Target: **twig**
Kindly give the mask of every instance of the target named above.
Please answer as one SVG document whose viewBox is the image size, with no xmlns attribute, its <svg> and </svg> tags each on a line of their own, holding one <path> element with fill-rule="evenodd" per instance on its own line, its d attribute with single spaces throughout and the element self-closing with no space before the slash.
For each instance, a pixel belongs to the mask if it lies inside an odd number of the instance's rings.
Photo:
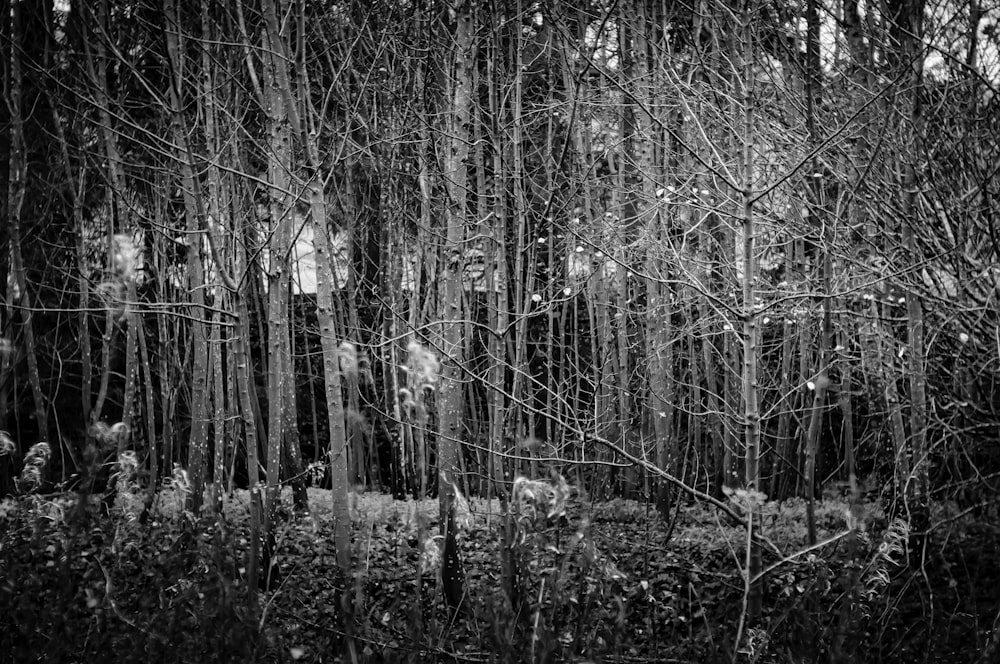
<svg viewBox="0 0 1000 664">
<path fill-rule="evenodd" d="M 749 581 L 753 583 L 761 580 L 771 572 L 781 566 L 795 559 L 812 551 L 822 548 L 843 538 L 855 531 L 851 529 L 836 534 L 824 540 L 800 550 L 781 559 L 764 569 Z"/>
</svg>

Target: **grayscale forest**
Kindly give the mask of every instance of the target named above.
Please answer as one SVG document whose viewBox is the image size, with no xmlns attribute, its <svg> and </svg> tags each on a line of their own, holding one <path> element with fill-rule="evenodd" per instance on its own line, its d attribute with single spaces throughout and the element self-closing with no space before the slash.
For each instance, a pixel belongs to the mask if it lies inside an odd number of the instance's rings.
<svg viewBox="0 0 1000 664">
<path fill-rule="evenodd" d="M 1000 662 L 1000 2 L 975 0 L 0 0 L 0 200 L 0 662 L 560 662 L 905 663 Z"/>
</svg>

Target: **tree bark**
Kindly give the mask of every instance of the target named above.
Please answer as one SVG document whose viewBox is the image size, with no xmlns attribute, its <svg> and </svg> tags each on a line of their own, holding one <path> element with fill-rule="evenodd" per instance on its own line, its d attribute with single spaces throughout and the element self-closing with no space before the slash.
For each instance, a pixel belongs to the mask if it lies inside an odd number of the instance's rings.
<svg viewBox="0 0 1000 664">
<path fill-rule="evenodd" d="M 48 411 L 42 389 L 33 319 L 33 303 L 23 260 L 22 245 L 22 214 L 26 194 L 28 169 L 22 102 L 22 96 L 24 81 L 21 54 L 24 37 L 23 14 L 25 10 L 21 3 L 14 3 L 9 17 L 2 19 L 11 21 L 10 68 L 10 78 L 7 93 L 7 103 L 10 113 L 11 150 L 8 159 L 9 169 L 7 199 L 8 206 L 10 267 L 19 301 L 28 370 L 28 381 L 31 389 L 39 441 L 49 441 Z"/>
<path fill-rule="evenodd" d="M 323 186 L 319 145 L 323 122 L 311 105 L 308 74 L 301 58 L 298 63 L 299 99 L 305 106 L 303 117 L 303 140 L 309 175 L 306 185 L 316 256 L 317 302 L 316 313 L 319 327 L 324 383 L 324 392 L 328 415 L 331 492 L 334 538 L 338 567 L 343 579 L 351 579 L 351 535 L 350 530 L 348 445 L 343 396 L 343 371 L 337 327 L 335 322 L 333 294 L 338 291 L 334 276 L 334 259 L 330 239 L 330 225 Z M 357 364 L 357 357 L 346 359 Z M 352 352 L 352 348 L 345 346 L 346 352 Z M 300 21 L 305 21 L 305 17 L 300 15 Z"/>
<path fill-rule="evenodd" d="M 443 295 L 439 303 L 440 348 L 442 352 L 442 381 L 437 400 L 439 421 L 438 444 L 438 468 L 444 481 L 439 481 L 440 531 L 445 540 L 445 549 L 455 555 L 443 555 L 442 582 L 446 601 L 455 608 L 460 605 L 464 595 L 464 571 L 457 545 L 452 516 L 456 499 L 455 488 L 460 485 L 460 456 L 461 452 L 463 400 L 462 316 L 463 260 L 467 214 L 468 159 L 472 104 L 471 89 L 474 25 L 472 0 L 458 0 L 455 6 L 457 25 L 448 86 L 449 118 L 444 163 L 447 197 L 445 216 L 447 227 L 442 253 L 444 264 L 442 279 Z"/>
<path fill-rule="evenodd" d="M 747 550 L 747 614 L 751 624 L 759 620 L 762 606 L 763 584 L 759 577 L 762 567 L 760 542 L 751 535 L 760 527 L 760 503 L 753 494 L 761 491 L 759 463 L 761 438 L 757 375 L 758 353 L 758 316 L 756 301 L 755 215 L 753 205 L 755 116 L 754 100 L 755 84 L 750 0 L 746 0 L 741 17 L 742 25 L 741 45 L 742 77 L 741 85 L 743 97 L 741 176 L 741 212 L 743 248 L 742 311 L 743 362 L 742 379 L 744 396 L 745 480 L 747 490 L 750 494 L 750 510 L 747 516 L 748 527 Z"/>
<path fill-rule="evenodd" d="M 246 461 L 250 494 L 250 539 L 247 572 L 247 583 L 248 601 L 251 612 L 256 613 L 262 521 L 259 505 L 260 485 L 258 452 L 259 448 L 257 424 L 254 405 L 256 388 L 251 367 L 251 350 L 247 342 L 250 337 L 250 318 L 247 304 L 249 285 L 245 237 L 249 234 L 244 231 L 242 241 L 236 241 L 236 273 L 241 277 L 239 281 L 244 289 L 236 295 L 236 331 L 232 338 L 232 352 L 236 366 L 236 381 L 246 456 Z"/>
<path fill-rule="evenodd" d="M 186 224 L 187 255 L 186 260 L 191 323 L 192 367 L 190 394 L 190 413 L 191 431 L 188 450 L 188 470 L 191 486 L 187 508 L 196 514 L 202 505 L 205 478 L 208 424 L 208 335 L 205 319 L 204 273 L 202 256 L 201 219 L 202 202 L 197 197 L 198 186 L 191 161 L 192 154 L 186 138 L 181 108 L 182 92 L 186 84 L 183 32 L 176 0 L 163 0 L 166 27 L 165 34 L 168 59 L 171 64 L 172 77 L 169 86 L 170 121 L 172 138 L 178 150 L 176 157 L 180 169 Z"/>
<path fill-rule="evenodd" d="M 267 114 L 267 167 L 269 226 L 267 285 L 267 370 L 268 432 L 264 526 L 264 540 L 269 542 L 274 533 L 276 512 L 280 502 L 280 487 L 282 450 L 287 432 L 287 394 L 286 381 L 291 378 L 287 373 L 288 360 L 285 340 L 289 323 L 287 316 L 287 302 L 290 279 L 290 259 L 294 202 L 290 198 L 292 163 L 292 134 L 289 115 L 282 93 L 282 80 L 287 79 L 286 60 L 277 23 L 276 9 L 273 0 L 264 0 L 262 6 L 266 28 L 263 37 L 264 87 L 262 105 Z"/>
</svg>

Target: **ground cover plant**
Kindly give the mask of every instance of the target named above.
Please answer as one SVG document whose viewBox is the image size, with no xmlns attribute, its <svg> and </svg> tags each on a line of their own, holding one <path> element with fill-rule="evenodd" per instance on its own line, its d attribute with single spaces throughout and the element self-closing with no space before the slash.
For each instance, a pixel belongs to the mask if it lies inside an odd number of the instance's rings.
<svg viewBox="0 0 1000 664">
<path fill-rule="evenodd" d="M 954 506 L 941 506 L 942 525 L 929 540 L 922 576 L 906 573 L 906 531 L 901 521 L 889 524 L 874 505 L 863 522 L 853 521 L 847 500 L 831 498 L 817 506 L 817 522 L 824 544 L 807 551 L 803 501 L 765 504 L 765 536 L 789 558 L 767 557 L 764 620 L 736 647 L 744 585 L 740 570 L 746 534 L 706 506 L 681 505 L 671 536 L 650 505 L 624 499 L 594 504 L 574 494 L 562 504 L 523 505 L 515 545 L 521 564 L 522 603 L 513 608 L 499 591 L 503 514 L 499 502 L 471 499 L 461 542 L 467 574 L 467 596 L 456 612 L 443 602 L 434 548 L 437 501 L 397 500 L 379 493 L 353 494 L 351 510 L 354 578 L 339 577 L 329 492 L 310 488 L 310 514 L 293 514 L 290 490 L 283 497 L 289 513 L 277 536 L 275 583 L 261 597 L 259 614 L 246 611 L 249 493 L 237 490 L 226 501 L 222 514 L 186 512 L 182 486 L 162 490 L 150 512 L 143 493 L 125 490 L 107 513 L 92 499 L 81 514 L 77 495 L 27 495 L 0 503 L 0 651 L 6 661 L 235 661 L 245 662 L 448 661 L 499 662 L 613 661 L 632 662 L 971 661 L 995 645 L 990 632 L 997 600 L 995 559 L 1000 547 L 1000 528 L 956 516 Z"/>
</svg>

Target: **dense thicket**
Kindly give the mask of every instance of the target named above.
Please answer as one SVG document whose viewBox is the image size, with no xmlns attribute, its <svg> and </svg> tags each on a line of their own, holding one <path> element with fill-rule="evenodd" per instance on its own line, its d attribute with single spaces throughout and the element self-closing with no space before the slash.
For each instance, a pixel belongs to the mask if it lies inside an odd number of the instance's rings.
<svg viewBox="0 0 1000 664">
<path fill-rule="evenodd" d="M 192 484 L 192 509 L 235 486 L 265 489 L 251 511 L 254 531 L 273 532 L 279 483 L 290 481 L 303 508 L 306 476 L 332 488 L 344 524 L 350 485 L 415 496 L 441 495 L 441 532 L 452 552 L 451 516 L 465 492 L 510 501 L 516 478 L 562 473 L 591 496 L 653 500 L 668 523 L 678 504 L 693 499 L 727 507 L 738 489 L 748 533 L 759 527 L 763 499 L 809 498 L 809 540 L 817 539 L 811 499 L 843 491 L 859 504 L 866 492 L 906 521 L 916 547 L 928 532 L 933 501 L 993 510 L 1000 476 L 1000 268 L 997 218 L 1000 148 L 998 9 L 976 1 L 894 0 L 887 2 L 473 2 L 43 2 L 2 3 L 4 104 L 0 112 L 4 219 L 0 233 L 0 424 L 12 446 L 0 459 L 0 493 L 15 494 L 30 446 L 48 440 L 53 456 L 40 480 L 46 490 L 101 488 L 121 453 L 134 450 L 146 488 L 184 469 Z M 759 611 L 760 542 L 748 534 L 747 597 L 751 617 Z M 517 560 L 507 559 L 504 584 L 515 594 Z"/>
</svg>

